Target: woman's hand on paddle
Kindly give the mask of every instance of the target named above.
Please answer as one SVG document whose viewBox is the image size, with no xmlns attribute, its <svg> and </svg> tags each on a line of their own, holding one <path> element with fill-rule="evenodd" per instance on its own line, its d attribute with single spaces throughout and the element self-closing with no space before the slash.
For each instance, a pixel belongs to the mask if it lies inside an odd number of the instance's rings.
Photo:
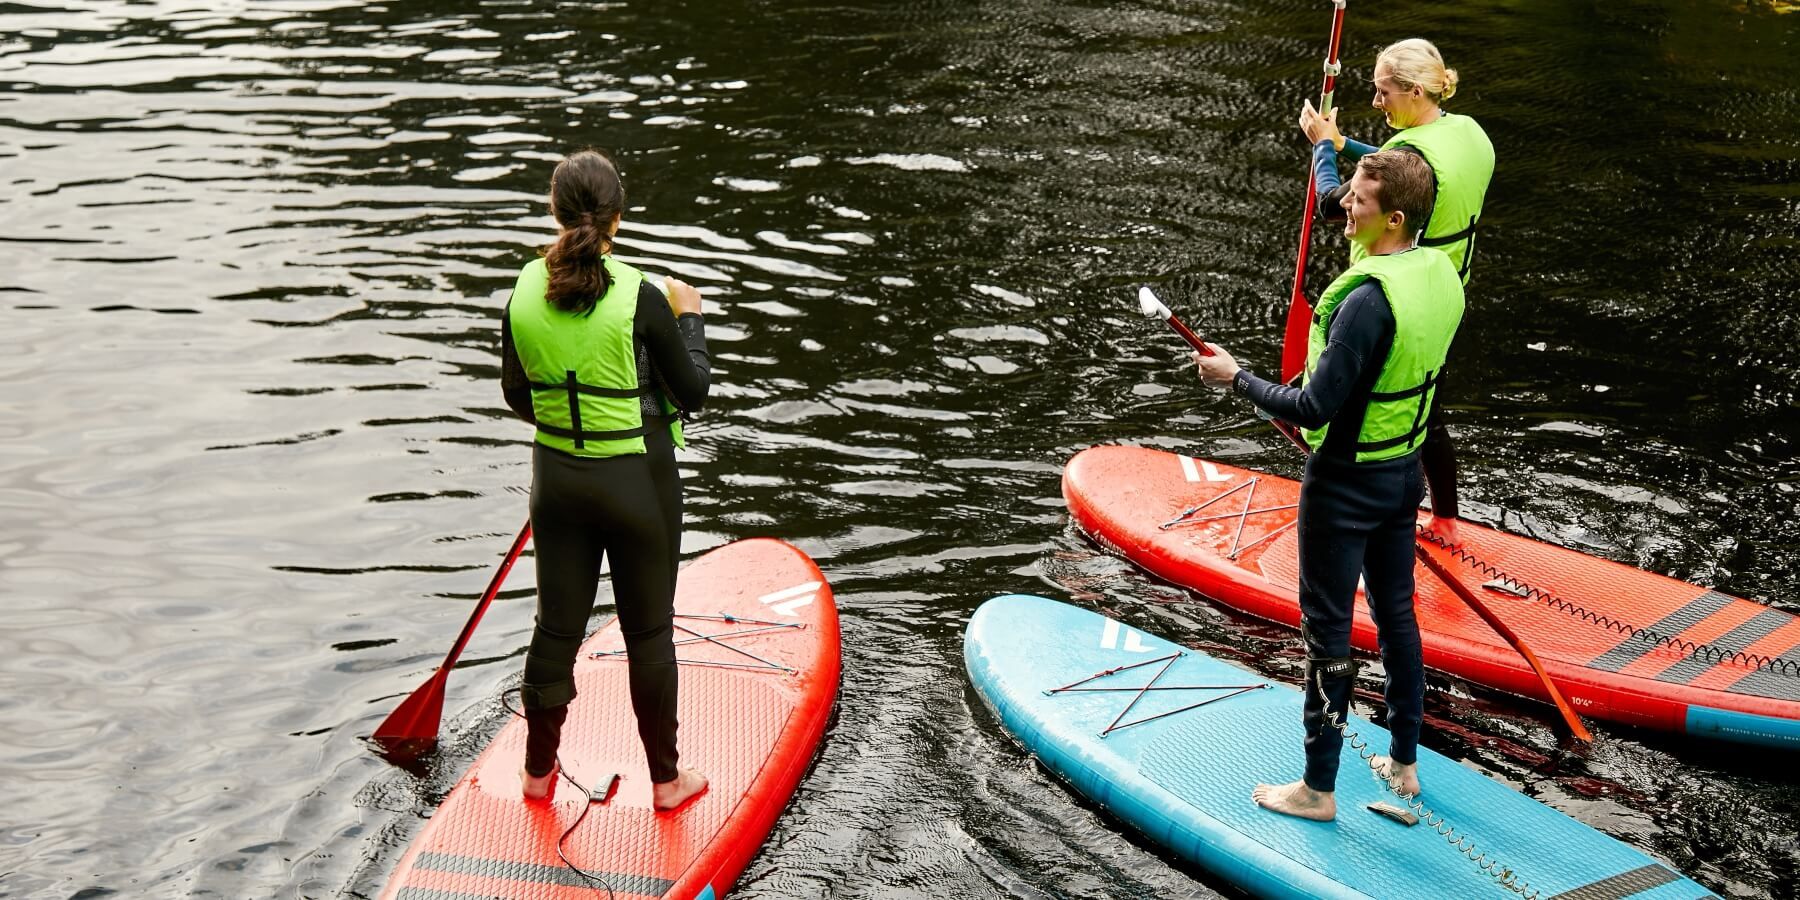
<svg viewBox="0 0 1800 900">
<path fill-rule="evenodd" d="M 668 275 L 665 279 L 665 289 L 671 309 L 677 317 L 690 313 L 698 314 L 702 312 L 700 292 L 690 284 Z"/>
<path fill-rule="evenodd" d="M 1212 355 L 1203 355 L 1196 351 L 1191 354 L 1197 368 L 1201 382 L 1210 388 L 1229 389 L 1240 368 L 1233 358 L 1222 348 L 1208 342 L 1207 346 L 1212 350 Z"/>
<path fill-rule="evenodd" d="M 1336 120 L 1338 111 L 1335 107 L 1322 116 L 1309 101 L 1305 100 L 1298 124 L 1314 146 L 1320 141 L 1330 139 L 1335 150 L 1342 150 L 1345 140 L 1338 128 Z"/>
</svg>

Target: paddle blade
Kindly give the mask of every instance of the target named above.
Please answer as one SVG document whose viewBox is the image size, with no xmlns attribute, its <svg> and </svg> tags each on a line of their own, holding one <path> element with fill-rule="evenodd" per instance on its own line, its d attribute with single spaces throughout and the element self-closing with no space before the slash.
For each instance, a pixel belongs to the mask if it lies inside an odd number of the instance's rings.
<svg viewBox="0 0 1800 900">
<path fill-rule="evenodd" d="M 372 737 L 391 755 L 405 759 L 415 757 L 429 749 L 437 741 L 445 693 L 447 669 L 440 668 L 436 674 L 412 693 L 378 727 Z"/>
<path fill-rule="evenodd" d="M 1293 295 L 1287 315 L 1284 336 L 1281 368 L 1282 382 L 1289 383 L 1301 372 L 1305 364 L 1313 311 L 1302 292 L 1296 291 Z"/>
</svg>

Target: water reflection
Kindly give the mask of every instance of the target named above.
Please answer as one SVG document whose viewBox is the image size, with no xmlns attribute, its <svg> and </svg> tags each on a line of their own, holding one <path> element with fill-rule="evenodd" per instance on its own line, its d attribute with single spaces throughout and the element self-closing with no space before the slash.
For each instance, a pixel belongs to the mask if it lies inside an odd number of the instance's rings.
<svg viewBox="0 0 1800 900">
<path fill-rule="evenodd" d="M 632 198 L 620 254 L 703 287 L 720 384 L 682 464 L 691 500 L 687 552 L 762 533 L 792 538 L 828 569 L 846 613 L 843 706 L 823 756 L 742 885 L 744 895 L 1211 896 L 1210 888 L 1053 784 L 1010 744 L 962 685 L 960 625 L 981 597 L 1021 589 L 1065 595 L 1293 681 L 1299 665 L 1290 636 L 1148 581 L 1064 531 L 1059 465 L 1091 442 L 1132 439 L 1292 475 L 1294 461 L 1240 405 L 1196 389 L 1175 345 L 1131 314 L 1128 287 L 1147 280 L 1254 365 L 1274 359 L 1302 167 L 1288 112 L 1315 83 L 1320 4 L 914 3 L 786 8 L 741 2 L 567 5 L 521 0 L 466 6 L 281 1 L 214 5 L 49 1 L 0 11 L 0 303 L 5 304 L 0 471 L 4 768 L 25 785 L 0 831 L 0 895 L 370 896 L 408 838 L 493 731 L 530 622 L 530 558 L 518 567 L 452 680 L 446 746 L 428 771 L 390 771 L 360 741 L 435 665 L 524 513 L 529 435 L 498 398 L 494 322 L 517 268 L 551 235 L 542 200 L 551 160 L 586 143 L 616 152 Z M 1353 11 L 1345 95 L 1347 129 L 1374 134 L 1357 70 L 1391 37 L 1431 34 L 1466 72 L 1464 107 L 1490 125 L 1503 158 L 1473 307 L 1455 411 L 1474 514 L 1512 529 L 1795 609 L 1794 305 L 1796 20 L 1759 3 L 1581 5 L 1493 0 Z M 1538 711 L 1437 679 L 1432 744 L 1740 897 L 1796 892 L 1795 791 L 1773 762 L 1614 729 L 1586 760 L 1564 754 Z"/>
</svg>

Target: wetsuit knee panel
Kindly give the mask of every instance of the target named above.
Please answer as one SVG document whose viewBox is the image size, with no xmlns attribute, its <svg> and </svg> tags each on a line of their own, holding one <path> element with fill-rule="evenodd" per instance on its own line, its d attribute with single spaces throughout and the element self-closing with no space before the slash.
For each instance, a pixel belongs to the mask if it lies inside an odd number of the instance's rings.
<svg viewBox="0 0 1800 900">
<path fill-rule="evenodd" d="M 1352 657 L 1330 657 L 1308 656 L 1306 662 L 1307 676 L 1309 680 L 1319 679 L 1335 681 L 1344 680 L 1354 680 L 1360 667 L 1358 662 Z"/>
</svg>

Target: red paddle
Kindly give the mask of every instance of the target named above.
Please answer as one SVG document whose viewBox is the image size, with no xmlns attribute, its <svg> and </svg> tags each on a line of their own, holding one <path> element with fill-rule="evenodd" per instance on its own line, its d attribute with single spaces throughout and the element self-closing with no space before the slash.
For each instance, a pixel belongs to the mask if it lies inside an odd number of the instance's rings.
<svg viewBox="0 0 1800 900">
<path fill-rule="evenodd" d="M 1309 252 L 1311 227 L 1317 199 L 1311 157 L 1309 151 L 1307 189 L 1291 299 L 1285 325 L 1281 372 L 1283 382 L 1288 382 L 1299 373 L 1305 362 L 1308 334 L 1311 326 L 1312 308 L 1303 289 Z M 1346 0 L 1333 0 L 1334 12 L 1328 52 L 1324 66 L 1323 84 L 1318 112 L 1323 116 L 1332 109 L 1336 78 L 1340 71 L 1339 56 Z"/>
<path fill-rule="evenodd" d="M 1428 552 L 1425 539 L 1419 536 L 1414 550 L 1420 561 L 1454 593 L 1525 658 L 1544 686 L 1549 696 L 1576 737 L 1586 742 L 1592 742 L 1591 735 L 1530 647 L 1458 579 Z M 1140 309 L 1146 317 L 1159 318 L 1166 322 L 1192 346 L 1203 355 L 1213 355 L 1212 350 L 1145 286 L 1139 293 Z M 1273 418 L 1270 422 L 1305 454 L 1310 454 L 1310 449 L 1293 425 Z"/>
<path fill-rule="evenodd" d="M 1421 536 L 1415 546 L 1416 555 L 1423 564 L 1524 657 L 1539 676 L 1551 699 L 1576 737 L 1585 742 L 1592 742 L 1592 736 L 1581 722 L 1571 705 L 1552 681 L 1531 649 L 1463 583 L 1427 550 L 1427 542 Z"/>
<path fill-rule="evenodd" d="M 377 727 L 373 737 L 393 754 L 402 758 L 416 757 L 437 741 L 448 674 L 467 644 L 480 620 L 500 589 L 513 565 L 531 536 L 532 531 L 529 519 L 521 530 L 444 661 L 429 679 L 418 688 Z"/>
</svg>

